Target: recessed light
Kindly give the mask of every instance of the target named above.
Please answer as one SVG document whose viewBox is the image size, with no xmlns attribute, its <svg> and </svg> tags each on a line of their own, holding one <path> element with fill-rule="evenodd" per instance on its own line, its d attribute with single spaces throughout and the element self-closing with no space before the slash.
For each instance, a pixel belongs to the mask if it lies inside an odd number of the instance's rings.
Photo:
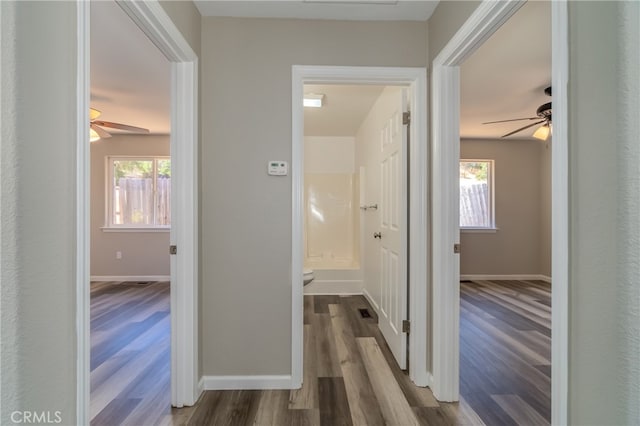
<svg viewBox="0 0 640 426">
<path fill-rule="evenodd" d="M 303 102 L 303 106 L 306 107 L 310 107 L 319 108 L 323 106 L 323 104 L 324 94 L 305 94 L 304 97 Z"/>
</svg>

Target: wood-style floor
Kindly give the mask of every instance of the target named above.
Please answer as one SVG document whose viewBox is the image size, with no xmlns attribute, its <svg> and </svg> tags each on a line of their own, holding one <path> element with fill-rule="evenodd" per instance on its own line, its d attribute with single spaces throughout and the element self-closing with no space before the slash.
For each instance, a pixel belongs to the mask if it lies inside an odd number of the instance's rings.
<svg viewBox="0 0 640 426">
<path fill-rule="evenodd" d="M 460 394 L 487 425 L 542 425 L 550 423 L 551 411 L 551 329 L 551 285 L 542 281 L 475 281 L 461 283 L 460 354 Z"/>
<path fill-rule="evenodd" d="M 134 283 L 96 282 L 91 284 L 91 367 L 90 380 L 91 388 L 90 403 L 91 425 L 146 425 L 171 424 L 173 420 L 170 404 L 170 339 L 169 282 Z"/>
<path fill-rule="evenodd" d="M 550 417 L 550 285 L 539 281 L 489 282 L 461 283 L 461 403 L 437 403 L 429 389 L 415 387 L 404 372 L 399 369 L 378 329 L 375 312 L 362 296 L 304 296 L 304 384 L 301 390 L 245 391 L 206 391 L 195 407 L 170 410 L 169 405 L 169 338 L 168 287 L 167 283 L 137 284 L 92 284 L 92 347 L 99 349 L 92 356 L 92 425 L 148 425 L 161 424 L 218 425 L 357 425 L 470 425 L 549 424 Z M 116 339 L 116 347 L 107 349 L 108 334 Z M 114 309 L 123 319 L 117 320 L 106 313 Z M 371 318 L 362 317 L 359 309 L 367 309 Z"/>
</svg>

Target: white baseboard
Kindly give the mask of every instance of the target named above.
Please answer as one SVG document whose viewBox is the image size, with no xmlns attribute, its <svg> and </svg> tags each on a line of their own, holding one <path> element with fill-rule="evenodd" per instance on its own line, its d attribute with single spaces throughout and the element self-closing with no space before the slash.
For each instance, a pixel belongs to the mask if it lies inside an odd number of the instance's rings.
<svg viewBox="0 0 640 426">
<path fill-rule="evenodd" d="M 276 389 L 293 389 L 291 375 L 263 375 L 259 376 L 203 376 L 201 379 L 203 390 L 253 390 Z"/>
<path fill-rule="evenodd" d="M 551 283 L 551 277 L 543 275 L 537 274 L 531 274 L 509 275 L 475 275 L 471 274 L 469 275 L 460 275 L 460 279 L 463 280 L 473 281 L 476 280 L 513 280 L 539 280 Z"/>
<path fill-rule="evenodd" d="M 371 295 L 366 289 L 367 288 L 363 288 L 362 291 L 362 293 L 372 306 L 375 310 L 377 312 L 379 312 L 379 306 L 375 301 Z"/>
<path fill-rule="evenodd" d="M 358 295 L 362 294 L 363 283 L 362 280 L 315 280 L 304 287 L 304 295 Z"/>
<path fill-rule="evenodd" d="M 170 275 L 159 275 L 137 276 L 95 276 L 90 276 L 90 281 L 98 281 L 105 282 L 109 281 L 122 282 L 134 282 L 157 281 L 170 281 Z"/>
</svg>

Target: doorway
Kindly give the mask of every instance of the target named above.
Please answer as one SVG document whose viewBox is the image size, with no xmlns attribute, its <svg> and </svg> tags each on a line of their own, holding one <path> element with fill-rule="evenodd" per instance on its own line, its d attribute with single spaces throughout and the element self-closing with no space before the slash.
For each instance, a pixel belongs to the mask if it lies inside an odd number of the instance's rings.
<svg viewBox="0 0 640 426">
<path fill-rule="evenodd" d="M 433 336 L 434 357 L 433 361 L 434 393 L 438 399 L 448 401 L 458 400 L 459 395 L 459 273 L 459 258 L 451 249 L 459 240 L 458 162 L 460 149 L 459 138 L 459 65 L 525 3 L 520 1 L 494 2 L 484 1 L 433 61 L 433 150 L 434 154 L 433 211 Z M 554 120 L 552 147 L 552 198 L 553 202 L 552 223 L 552 271 L 554 283 L 552 290 L 553 343 L 552 348 L 552 423 L 564 424 L 567 420 L 568 299 L 568 215 L 567 94 L 568 59 L 567 42 L 567 4 L 560 2 L 552 2 L 552 76 Z"/>
<path fill-rule="evenodd" d="M 316 277 L 304 290 L 305 294 L 330 295 L 363 294 L 377 313 L 379 328 L 401 369 L 407 369 L 407 333 L 403 331 L 403 322 L 408 319 L 407 268 L 408 201 L 407 192 L 408 157 L 407 147 L 410 118 L 408 88 L 400 86 L 352 85 L 304 85 L 305 100 L 318 99 L 317 107 L 305 106 L 304 127 L 305 140 L 304 181 L 305 192 L 304 219 L 304 266 Z"/>
<path fill-rule="evenodd" d="M 125 1 L 118 4 L 162 52 L 171 63 L 171 124 L 170 155 L 172 159 L 172 178 L 171 191 L 174 195 L 171 214 L 172 220 L 169 242 L 179 248 L 176 255 L 171 257 L 171 402 L 176 407 L 194 404 L 200 394 L 197 375 L 197 281 L 198 277 L 197 230 L 198 225 L 197 174 L 197 56 L 158 2 L 152 1 L 144 3 Z M 90 250 L 90 205 L 89 188 L 90 184 L 89 147 L 87 140 L 89 132 L 89 82 L 90 2 L 77 1 L 78 96 L 76 112 L 79 124 L 77 135 L 77 198 L 76 283 L 77 351 L 77 423 L 89 424 L 90 415 L 89 400 L 90 384 L 89 380 L 90 362 L 89 310 Z"/>
<path fill-rule="evenodd" d="M 517 405 L 539 424 L 549 424 L 551 412 L 551 332 L 551 272 L 550 139 L 544 139 L 547 121 L 536 114 L 536 109 L 550 104 L 551 98 L 545 91 L 551 82 L 551 5 L 547 2 L 527 2 L 469 57 L 460 66 L 460 239 L 460 399 L 470 404 L 487 424 L 523 421 L 513 407 Z M 500 385 L 501 397 L 494 397 L 493 383 Z M 503 58 L 499 67 L 495 57 Z"/>
<path fill-rule="evenodd" d="M 426 304 L 427 296 L 426 281 L 427 269 L 424 261 L 427 257 L 426 196 L 427 169 L 426 128 L 426 70 L 418 68 L 329 67 L 294 66 L 292 82 L 292 200 L 292 314 L 292 388 L 299 388 L 302 382 L 303 328 L 303 222 L 304 193 L 303 178 L 304 142 L 303 123 L 303 97 L 305 84 L 364 84 L 405 86 L 409 88 L 412 112 L 416 118 L 412 124 L 408 151 L 410 160 L 409 226 L 412 231 L 409 237 L 409 257 L 408 280 L 410 305 L 408 316 L 414 330 L 409 336 L 409 362 L 411 366 L 409 376 L 414 383 L 420 386 L 428 386 L 427 363 L 427 343 Z"/>
</svg>

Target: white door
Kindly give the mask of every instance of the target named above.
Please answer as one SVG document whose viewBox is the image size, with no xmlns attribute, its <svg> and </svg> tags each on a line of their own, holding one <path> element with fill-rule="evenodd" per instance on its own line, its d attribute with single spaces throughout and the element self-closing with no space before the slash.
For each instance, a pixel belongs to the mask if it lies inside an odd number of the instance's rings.
<svg viewBox="0 0 640 426">
<path fill-rule="evenodd" d="M 407 126 L 403 124 L 403 113 L 407 111 L 407 90 L 398 88 L 394 93 L 392 100 L 394 107 L 390 116 L 383 122 L 380 132 L 380 158 L 381 182 L 380 227 L 379 234 L 375 236 L 379 241 L 380 260 L 381 264 L 380 291 L 379 327 L 400 367 L 405 370 L 407 357 L 407 334 L 402 331 L 402 322 L 407 319 L 407 248 L 406 238 L 407 210 Z"/>
</svg>

